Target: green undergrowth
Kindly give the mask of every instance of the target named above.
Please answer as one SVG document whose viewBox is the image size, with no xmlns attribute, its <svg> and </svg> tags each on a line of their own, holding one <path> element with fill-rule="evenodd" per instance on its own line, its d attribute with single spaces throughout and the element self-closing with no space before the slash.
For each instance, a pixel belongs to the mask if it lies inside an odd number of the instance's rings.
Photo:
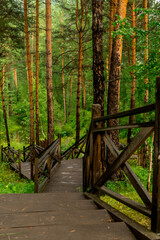
<svg viewBox="0 0 160 240">
<path fill-rule="evenodd" d="M 126 215 L 132 219 L 136 221 L 150 230 L 151 226 L 151 222 L 149 218 L 134 210 L 115 200 L 108 196 L 101 196 L 101 199 L 107 203 L 108 204 L 115 208 Z M 130 183 L 126 176 L 125 175 L 126 179 L 123 181 L 116 181 L 118 182 L 111 181 L 107 181 L 106 186 L 108 188 L 114 191 L 119 193 L 124 196 L 133 200 L 140 203 L 143 203 L 141 199 L 133 187 Z M 139 166 L 136 166 L 136 164 L 132 162 L 130 162 L 130 164 L 132 168 L 145 187 L 147 186 L 148 172 L 148 168 L 145 169 Z M 152 183 L 152 178 L 151 181 Z M 151 189 L 152 191 L 152 186 Z"/>
<path fill-rule="evenodd" d="M 34 183 L 31 181 L 25 180 L 27 179 L 22 179 L 19 174 L 11 170 L 7 163 L 4 163 L 0 162 L 0 169 L 1 167 L 0 176 L 0 194 L 17 193 L 33 193 L 34 191 Z"/>
</svg>

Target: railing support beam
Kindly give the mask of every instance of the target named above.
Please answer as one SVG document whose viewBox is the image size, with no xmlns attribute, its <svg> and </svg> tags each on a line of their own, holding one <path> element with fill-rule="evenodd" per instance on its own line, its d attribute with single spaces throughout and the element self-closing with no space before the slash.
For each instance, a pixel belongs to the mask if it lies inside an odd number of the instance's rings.
<svg viewBox="0 0 160 240">
<path fill-rule="evenodd" d="M 152 207 L 151 226 L 151 230 L 157 233 L 160 233 L 160 77 L 157 77 L 156 82 L 156 95 L 155 114 L 155 129 L 154 148 L 154 153 L 153 172 L 153 183 L 152 202 Z"/>
</svg>

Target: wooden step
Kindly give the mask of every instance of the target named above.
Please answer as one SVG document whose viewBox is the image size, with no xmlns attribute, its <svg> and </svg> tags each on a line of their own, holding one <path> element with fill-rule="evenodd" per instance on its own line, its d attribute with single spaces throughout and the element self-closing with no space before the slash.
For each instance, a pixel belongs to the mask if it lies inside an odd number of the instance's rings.
<svg viewBox="0 0 160 240">
<path fill-rule="evenodd" d="M 86 224 L 80 225 L 82 224 L 75 225 L 77 224 L 65 225 L 53 225 L 47 226 L 33 227 L 31 226 L 27 228 L 19 228 L 1 229 L 0 234 L 0 240 L 8 240 L 6 239 L 15 240 L 25 240 L 23 239 L 32 240 L 41 240 L 39 239 L 46 240 L 100 240 L 135 240 L 135 237 L 133 235 L 124 223 L 107 223 L 105 228 L 103 224 L 99 223 L 101 224 L 96 223 L 98 224 Z"/>
<path fill-rule="evenodd" d="M 95 224 L 100 223 L 104 225 L 105 228 L 107 222 L 111 222 L 113 220 L 112 219 L 106 210 L 101 210 L 97 211 L 93 210 L 88 211 L 84 210 L 74 210 L 74 211 L 70 209 L 68 210 L 62 208 L 55 211 L 45 212 L 20 213 L 6 214 L 0 214 L 0 228 L 13 228 L 26 227 L 33 226 L 31 227 L 47 225 L 45 226 L 54 225 L 70 225 L 75 224 L 73 225 L 84 224 Z"/>
</svg>

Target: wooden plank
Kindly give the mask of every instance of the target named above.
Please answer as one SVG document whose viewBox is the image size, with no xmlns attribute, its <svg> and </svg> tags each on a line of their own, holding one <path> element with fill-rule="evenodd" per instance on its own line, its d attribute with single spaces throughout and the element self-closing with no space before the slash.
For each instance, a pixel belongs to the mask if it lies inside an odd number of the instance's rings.
<svg viewBox="0 0 160 240">
<path fill-rule="evenodd" d="M 95 188 L 100 192 L 109 196 L 116 200 L 133 209 L 139 212 L 148 217 L 151 217 L 151 211 L 150 209 L 145 207 L 144 205 L 134 201 L 124 196 L 123 196 L 120 194 L 109 189 L 104 186 L 100 188 L 98 187 Z"/>
<path fill-rule="evenodd" d="M 126 161 L 122 167 L 122 168 L 128 178 L 137 192 L 144 203 L 147 207 L 151 207 L 152 201 L 152 199 L 150 195 L 145 188 L 138 178 L 137 176 L 131 168 L 127 162 Z M 113 142 L 107 134 L 105 134 L 104 139 L 105 142 L 107 146 L 110 150 L 114 157 L 116 158 L 121 154 L 120 152 Z"/>
<path fill-rule="evenodd" d="M 138 108 L 122 112 L 117 113 L 110 115 L 105 116 L 96 118 L 93 119 L 94 122 L 106 121 L 106 120 L 119 118 L 128 116 L 135 115 L 142 113 L 151 112 L 149 111 L 154 111 L 155 109 L 155 104 L 152 104 Z"/>
<path fill-rule="evenodd" d="M 140 181 L 137 176 L 127 162 L 126 162 L 122 168 L 124 171 L 126 175 L 139 195 L 142 200 L 147 207 L 151 208 L 152 204 L 152 198 L 143 185 Z"/>
<path fill-rule="evenodd" d="M 156 100 L 155 119 L 155 130 L 154 147 L 154 151 L 153 170 L 153 187 L 152 196 L 153 200 L 152 201 L 152 218 L 151 229 L 157 233 L 160 233 L 160 78 L 159 76 L 156 80 Z"/>
<path fill-rule="evenodd" d="M 122 125 L 116 126 L 103 128 L 95 129 L 93 129 L 93 131 L 94 133 L 99 132 L 104 132 L 110 130 L 115 130 L 130 129 L 136 128 L 147 127 L 154 126 L 155 122 L 153 121 L 149 121 L 151 122 L 139 123 L 132 124 Z"/>
<path fill-rule="evenodd" d="M 101 186 L 111 177 L 113 173 L 117 171 L 129 158 L 136 150 L 139 146 L 141 146 L 144 141 L 148 138 L 153 131 L 154 129 L 153 127 L 150 127 L 146 128 L 142 128 L 138 134 L 133 138 L 131 142 L 119 156 L 114 162 L 106 171 L 100 178 L 96 183 L 95 186 L 101 187 L 99 186 Z"/>
<path fill-rule="evenodd" d="M 18 154 L 19 166 L 19 171 L 21 174 L 21 151 L 19 149 Z"/>
<path fill-rule="evenodd" d="M 128 217 L 111 206 L 101 200 L 94 194 L 88 193 L 84 193 L 84 196 L 88 199 L 92 199 L 98 207 L 102 209 L 106 209 L 116 222 L 117 221 L 122 221 L 127 224 L 127 225 L 135 235 L 138 240 L 160 240 L 160 237 L 156 234 L 150 231 L 138 223 Z"/>
<path fill-rule="evenodd" d="M 35 168 L 34 181 L 35 186 L 34 191 L 36 193 L 38 193 L 38 158 L 35 158 Z"/>
</svg>

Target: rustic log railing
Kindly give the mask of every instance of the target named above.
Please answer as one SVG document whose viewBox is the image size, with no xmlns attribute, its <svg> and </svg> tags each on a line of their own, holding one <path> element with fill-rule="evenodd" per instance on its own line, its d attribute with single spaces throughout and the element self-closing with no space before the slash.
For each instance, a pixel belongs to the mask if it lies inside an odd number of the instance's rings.
<svg viewBox="0 0 160 240">
<path fill-rule="evenodd" d="M 51 174 L 52 174 L 60 162 L 61 160 L 61 137 L 59 133 L 59 136 L 57 140 L 56 140 L 51 144 L 42 152 L 35 158 L 34 167 L 34 175 L 35 189 L 35 193 L 42 191 L 46 184 L 50 179 Z"/>
<path fill-rule="evenodd" d="M 79 141 L 74 144 L 64 152 L 63 152 L 61 157 L 63 158 L 61 159 L 66 159 L 66 160 L 70 158 L 75 159 L 73 158 L 78 158 L 81 153 L 84 154 L 83 148 L 84 148 L 86 141 L 86 135 L 82 137 Z"/>
<path fill-rule="evenodd" d="M 111 115 L 101 117 L 100 105 L 96 104 L 92 106 L 92 118 L 90 130 L 88 133 L 85 154 L 83 160 L 83 191 L 87 192 L 88 189 L 92 190 L 92 193 L 104 193 L 135 210 L 151 218 L 151 229 L 153 232 L 160 233 L 160 77 L 158 77 L 156 81 L 156 103 L 146 106 L 123 112 L 118 113 Z M 155 132 L 154 136 L 154 151 L 153 174 L 153 185 L 152 198 L 140 181 L 132 169 L 127 161 L 132 155 L 144 142 L 152 133 L 153 131 Z M 140 204 L 117 193 L 105 187 L 104 185 L 119 168 L 121 168 L 135 189 L 142 200 L 144 204 Z M 132 140 L 125 149 L 121 153 L 115 145 L 107 133 L 108 130 L 124 129 L 128 129 L 131 128 L 140 128 L 140 130 L 136 136 Z M 111 119 L 127 117 L 133 115 L 151 112 L 151 111 L 155 111 L 155 121 L 143 122 L 132 124 L 121 125 L 117 126 L 107 127 L 106 121 Z M 111 165 L 104 171 L 102 168 L 102 152 L 101 143 L 104 142 L 106 147 L 110 150 L 115 159 L 112 165 Z"/>
<path fill-rule="evenodd" d="M 36 193 L 41 191 L 49 180 L 52 173 L 60 162 L 61 160 L 61 136 L 59 133 L 59 136 L 57 140 L 56 140 L 52 143 L 46 148 L 45 149 L 39 146 L 35 145 L 31 145 L 27 147 L 23 147 L 23 158 L 21 158 L 22 155 L 20 150 L 18 150 L 18 151 L 13 148 L 9 146 L 5 147 L 1 146 L 1 160 L 9 163 L 9 165 L 17 171 L 24 177 L 34 181 L 35 187 L 35 191 Z M 30 175 L 26 175 L 23 171 L 21 171 L 23 163 L 30 163 Z"/>
<path fill-rule="evenodd" d="M 2 145 L 1 148 L 1 160 L 9 163 L 11 167 L 12 167 L 21 173 L 21 161 L 22 163 L 21 156 L 21 152 L 19 149 L 18 151 L 13 148 L 10 146 L 4 147 L 4 149 Z"/>
</svg>

